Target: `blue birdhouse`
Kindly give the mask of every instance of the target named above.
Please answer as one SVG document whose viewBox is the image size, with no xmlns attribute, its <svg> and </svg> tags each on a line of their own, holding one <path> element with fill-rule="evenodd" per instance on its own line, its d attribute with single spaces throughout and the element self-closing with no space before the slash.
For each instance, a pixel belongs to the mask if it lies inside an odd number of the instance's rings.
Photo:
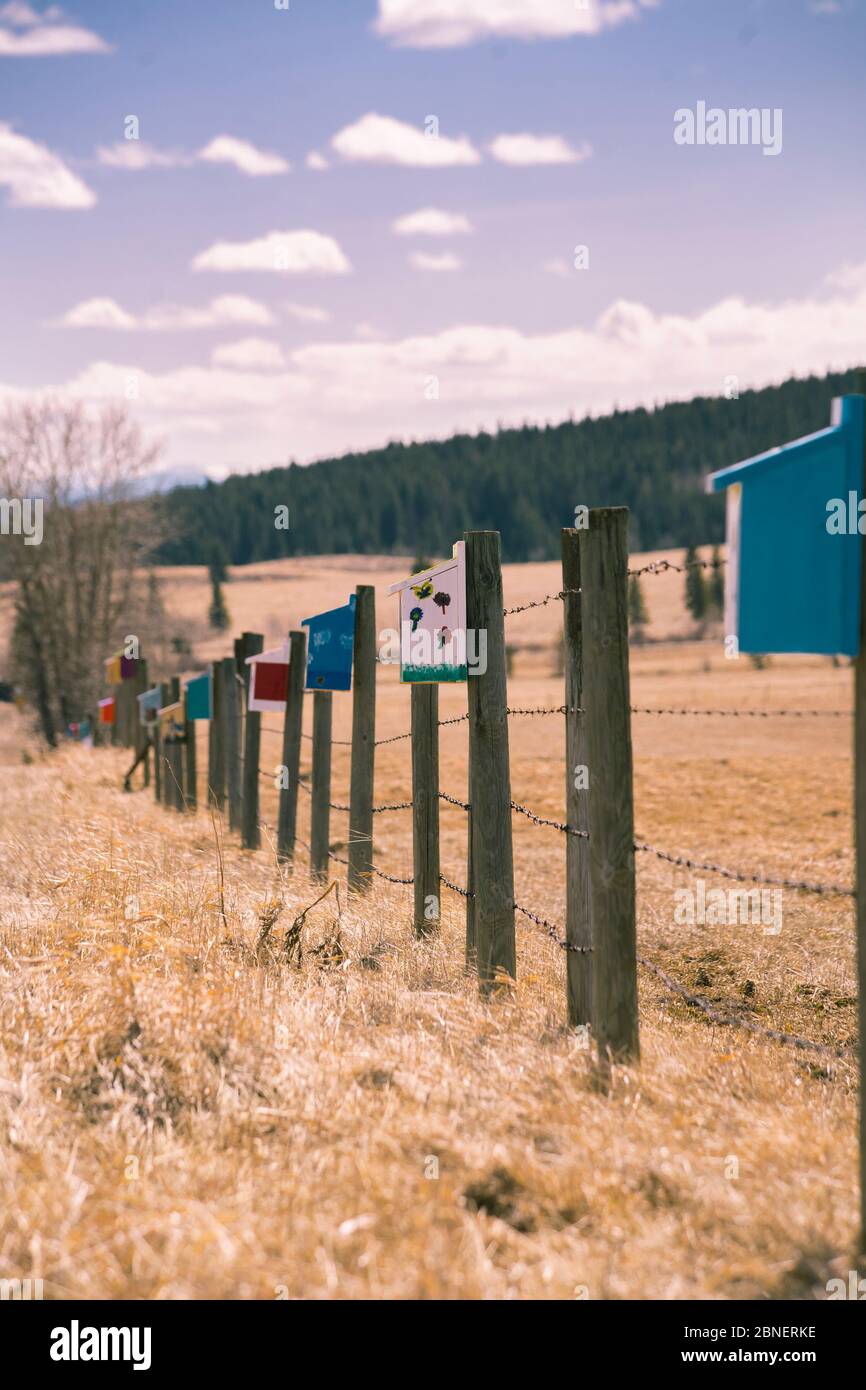
<svg viewBox="0 0 866 1390">
<path fill-rule="evenodd" d="M 302 625 L 309 628 L 306 686 L 307 690 L 328 690 L 347 691 L 351 689 L 353 660 L 356 597 L 353 593 L 346 605 L 302 620 Z"/>
<path fill-rule="evenodd" d="M 727 562 L 725 612 L 725 634 L 737 636 L 739 651 L 759 653 L 789 652 L 856 655 L 859 649 L 861 552 L 866 532 L 866 503 L 863 499 L 865 396 L 850 395 L 834 400 L 830 427 L 707 476 L 707 492 L 727 490 Z"/>
</svg>

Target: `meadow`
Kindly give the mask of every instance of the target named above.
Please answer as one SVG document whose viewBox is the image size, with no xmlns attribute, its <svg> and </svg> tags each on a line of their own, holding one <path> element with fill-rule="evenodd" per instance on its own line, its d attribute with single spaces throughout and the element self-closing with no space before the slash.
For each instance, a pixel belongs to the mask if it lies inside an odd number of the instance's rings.
<svg viewBox="0 0 866 1390">
<path fill-rule="evenodd" d="M 445 892 L 441 935 L 419 943 L 411 933 L 411 889 L 380 881 L 362 899 L 332 892 L 303 919 L 303 960 L 285 961 L 284 934 L 314 898 L 305 851 L 281 867 L 267 831 L 260 852 L 244 852 L 218 816 L 181 816 L 155 804 L 152 791 L 122 792 L 127 750 L 41 749 L 24 712 L 0 705 L 0 999 L 0 1278 L 43 1277 L 46 1298 L 465 1298 L 638 1299 L 825 1298 L 828 1279 L 848 1276 L 856 1227 L 856 995 L 852 899 L 783 889 L 780 933 L 750 922 L 688 924 L 676 920 L 676 889 L 732 883 L 637 855 L 641 1066 L 616 1068 L 609 1093 L 598 1090 L 589 1052 L 565 1026 L 564 953 L 542 930 L 518 916 L 518 981 L 509 997 L 485 1004 L 464 967 L 464 900 Z M 718 633 L 701 641 L 683 605 L 683 575 L 666 573 L 645 578 L 649 640 L 631 648 L 632 704 L 643 709 L 823 710 L 804 719 L 634 714 L 636 838 L 672 853 L 768 876 L 850 885 L 853 879 L 850 718 L 852 669 L 815 657 L 774 657 L 765 669 L 726 659 Z M 273 643 L 304 617 L 342 602 L 358 582 L 376 584 L 378 626 L 395 622 L 386 587 L 407 573 L 403 559 L 344 556 L 273 562 L 235 571 L 225 589 L 233 634 L 251 628 Z M 511 719 L 512 797 L 542 816 L 561 821 L 565 802 L 564 721 L 557 715 Z M 551 709 L 564 701 L 556 665 L 562 606 L 555 601 L 508 619 L 511 706 Z M 564 923 L 564 837 L 514 816 L 515 897 L 552 923 Z M 192 567 L 159 572 L 170 619 L 202 662 L 229 652 L 228 635 L 208 632 L 206 572 Z M 406 811 L 375 816 L 375 864 L 397 876 L 412 874 L 411 819 Z M 403 802 L 412 794 L 408 742 L 377 749 L 375 802 Z M 556 563 L 505 566 L 505 606 L 516 606 L 562 587 Z M 377 736 L 407 731 L 410 703 L 393 667 L 379 668 Z M 441 730 L 440 788 L 460 800 L 467 794 L 465 725 Z M 441 806 L 442 872 L 465 884 L 466 816 L 456 805 Z M 280 762 L 279 716 L 264 716 L 263 770 Z M 333 800 L 348 800 L 348 747 L 334 746 Z M 334 739 L 350 737 L 351 697 L 334 696 Z M 440 719 L 465 711 L 465 687 L 440 691 Z M 347 816 L 332 812 L 332 851 L 345 855 Z M 262 822 L 276 825 L 277 792 L 263 782 Z M 818 1048 L 793 1047 L 764 1031 L 797 1035 Z M 307 838 L 308 799 L 300 797 L 301 835 Z M 1 597 L 0 628 L 9 623 L 9 592 Z"/>
</svg>

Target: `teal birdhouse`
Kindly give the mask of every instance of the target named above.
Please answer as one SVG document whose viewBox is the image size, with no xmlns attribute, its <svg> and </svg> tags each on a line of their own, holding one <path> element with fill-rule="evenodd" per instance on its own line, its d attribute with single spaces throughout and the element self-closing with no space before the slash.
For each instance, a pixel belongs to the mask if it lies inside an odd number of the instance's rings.
<svg viewBox="0 0 866 1390">
<path fill-rule="evenodd" d="M 863 499 L 866 396 L 850 395 L 834 400 L 830 427 L 707 476 L 707 492 L 727 491 L 727 561 L 725 615 L 725 634 L 737 636 L 739 651 L 759 653 L 790 652 L 856 655 L 859 651 L 861 554 L 866 532 L 866 503 Z"/>
</svg>

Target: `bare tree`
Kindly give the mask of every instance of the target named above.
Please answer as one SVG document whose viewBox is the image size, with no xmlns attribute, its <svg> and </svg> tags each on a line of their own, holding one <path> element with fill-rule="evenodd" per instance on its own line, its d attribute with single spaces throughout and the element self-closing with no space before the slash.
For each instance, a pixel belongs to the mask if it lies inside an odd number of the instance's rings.
<svg viewBox="0 0 866 1390">
<path fill-rule="evenodd" d="M 145 639 L 147 586 L 143 568 L 157 543 L 155 510 L 135 489 L 158 455 L 159 446 L 147 444 L 124 407 L 110 405 L 95 412 L 81 404 L 58 400 L 34 400 L 11 406 L 0 419 L 0 508 L 5 504 L 0 551 L 0 576 L 15 581 L 15 624 L 11 651 L 14 675 L 36 707 L 44 737 L 53 746 L 57 729 L 92 712 L 100 689 L 103 659 L 130 634 Z M 31 534 L 12 524 L 23 516 Z"/>
</svg>

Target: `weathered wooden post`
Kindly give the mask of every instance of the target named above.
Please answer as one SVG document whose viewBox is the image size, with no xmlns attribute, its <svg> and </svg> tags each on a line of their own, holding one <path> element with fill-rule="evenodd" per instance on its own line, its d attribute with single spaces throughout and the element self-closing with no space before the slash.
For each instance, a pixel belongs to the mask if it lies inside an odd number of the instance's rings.
<svg viewBox="0 0 866 1390">
<path fill-rule="evenodd" d="M 240 829 L 242 800 L 241 783 L 241 754 L 240 733 L 241 729 L 240 696 L 241 687 L 235 656 L 222 660 L 222 725 L 227 791 L 229 807 L 229 827 L 233 830 Z"/>
<path fill-rule="evenodd" d="M 580 541 L 581 531 L 564 528 L 561 533 L 563 601 L 564 660 L 566 724 L 566 823 L 569 829 L 582 832 L 582 836 L 566 835 L 566 940 L 568 944 L 583 949 L 566 951 L 568 1024 L 575 1028 L 592 1022 L 592 941 L 589 842 L 587 837 L 589 827 L 588 756 L 586 746 L 586 720 L 581 712 L 583 705 L 583 676 Z"/>
<path fill-rule="evenodd" d="M 168 763 L 168 746 L 166 741 L 163 737 L 159 723 L 157 723 L 156 730 L 155 755 L 157 762 L 157 775 L 155 779 L 156 798 L 163 805 L 167 807 L 171 804 L 169 792 L 170 774 Z M 170 685 L 166 682 L 160 682 L 160 704 L 163 708 L 169 703 L 170 693 Z"/>
<path fill-rule="evenodd" d="M 178 812 L 183 810 L 184 791 L 183 780 L 183 759 L 181 742 L 175 737 L 168 740 L 169 780 L 169 805 Z M 172 677 L 170 681 L 170 703 L 177 703 L 180 699 L 180 682 L 179 677 Z"/>
<path fill-rule="evenodd" d="M 112 747 L 122 746 L 121 722 L 122 716 L 122 683 L 111 686 L 111 693 L 114 698 L 114 721 L 110 727 L 110 742 Z"/>
<path fill-rule="evenodd" d="M 223 808 L 225 792 L 225 748 L 222 712 L 223 700 L 223 662 L 215 661 L 212 667 L 212 709 L 208 729 L 208 788 L 207 803 L 209 807 L 219 810 Z"/>
<path fill-rule="evenodd" d="M 587 530 L 580 533 L 580 555 L 584 717 L 589 786 L 589 832 L 593 981 L 592 1021 L 601 1063 L 638 1061 L 639 1057 L 632 760 L 628 634 L 628 509 L 622 508 L 590 509 Z"/>
<path fill-rule="evenodd" d="M 313 696 L 313 707 L 310 858 L 311 877 L 319 882 L 327 880 L 329 862 L 329 827 L 331 788 L 332 696 L 331 691 L 317 690 Z"/>
<path fill-rule="evenodd" d="M 364 892 L 369 889 L 372 877 L 373 845 L 373 804 L 375 737 L 376 653 L 375 589 L 371 586 L 358 585 L 356 591 L 354 650 L 353 707 L 350 790 L 348 887 L 350 891 Z"/>
<path fill-rule="evenodd" d="M 859 650 L 855 665 L 854 753 L 855 873 L 859 1029 L 859 1147 L 860 1213 L 859 1253 L 866 1256 L 866 1080 L 866 955 L 866 538 L 861 543 L 860 606 Z M 858 392 L 866 397 L 866 370 L 858 374 Z M 866 497 L 866 458 L 864 458 L 863 479 L 863 496 Z"/>
<path fill-rule="evenodd" d="M 434 933 L 440 927 L 441 905 L 439 826 L 439 751 L 438 728 L 438 686 L 434 684 L 413 684 L 411 688 L 411 728 L 412 762 L 414 912 L 414 928 L 416 936 L 423 937 Z"/>
<path fill-rule="evenodd" d="M 150 733 L 146 725 L 141 722 L 141 707 L 137 697 L 148 689 L 148 664 L 146 659 L 141 658 L 138 663 L 136 673 L 133 683 L 133 713 L 136 756 L 144 754 L 143 764 L 144 788 L 150 786 Z"/>
<path fill-rule="evenodd" d="M 261 714 L 250 711 L 247 703 L 244 736 L 244 750 L 242 776 L 242 810 L 241 814 L 242 846 L 247 849 L 258 849 L 260 845 L 259 802 L 259 769 L 261 734 Z M 247 659 L 263 651 L 264 639 L 262 634 L 246 632 L 242 636 L 244 647 L 244 671 L 243 676 L 245 692 L 248 700 L 251 676 L 250 668 L 246 663 Z"/>
<path fill-rule="evenodd" d="M 467 642 L 474 640 L 478 665 L 476 674 L 470 664 L 468 677 L 472 880 L 467 887 L 474 893 L 475 950 L 481 991 L 488 994 L 503 976 L 516 978 L 513 865 L 506 664 L 499 532 L 466 532 Z M 487 669 L 482 670 L 485 652 Z"/>
<path fill-rule="evenodd" d="M 297 821 L 297 804 L 304 691 L 306 675 L 306 629 L 292 631 L 289 636 L 290 646 L 287 699 L 283 736 L 282 756 L 284 785 L 280 787 L 277 850 L 280 860 L 291 861 L 294 855 Z"/>
<path fill-rule="evenodd" d="M 185 809 L 194 813 L 197 809 L 197 758 L 196 735 L 196 720 L 185 719 Z"/>
<path fill-rule="evenodd" d="M 473 819 L 471 811 L 472 761 L 472 743 L 471 738 L 468 742 L 467 763 L 467 801 L 470 807 L 467 817 L 467 860 L 466 883 L 468 894 L 465 903 L 465 964 L 467 972 L 477 973 L 477 954 L 475 924 L 475 900 L 473 888 L 474 868 L 473 843 Z"/>
</svg>

